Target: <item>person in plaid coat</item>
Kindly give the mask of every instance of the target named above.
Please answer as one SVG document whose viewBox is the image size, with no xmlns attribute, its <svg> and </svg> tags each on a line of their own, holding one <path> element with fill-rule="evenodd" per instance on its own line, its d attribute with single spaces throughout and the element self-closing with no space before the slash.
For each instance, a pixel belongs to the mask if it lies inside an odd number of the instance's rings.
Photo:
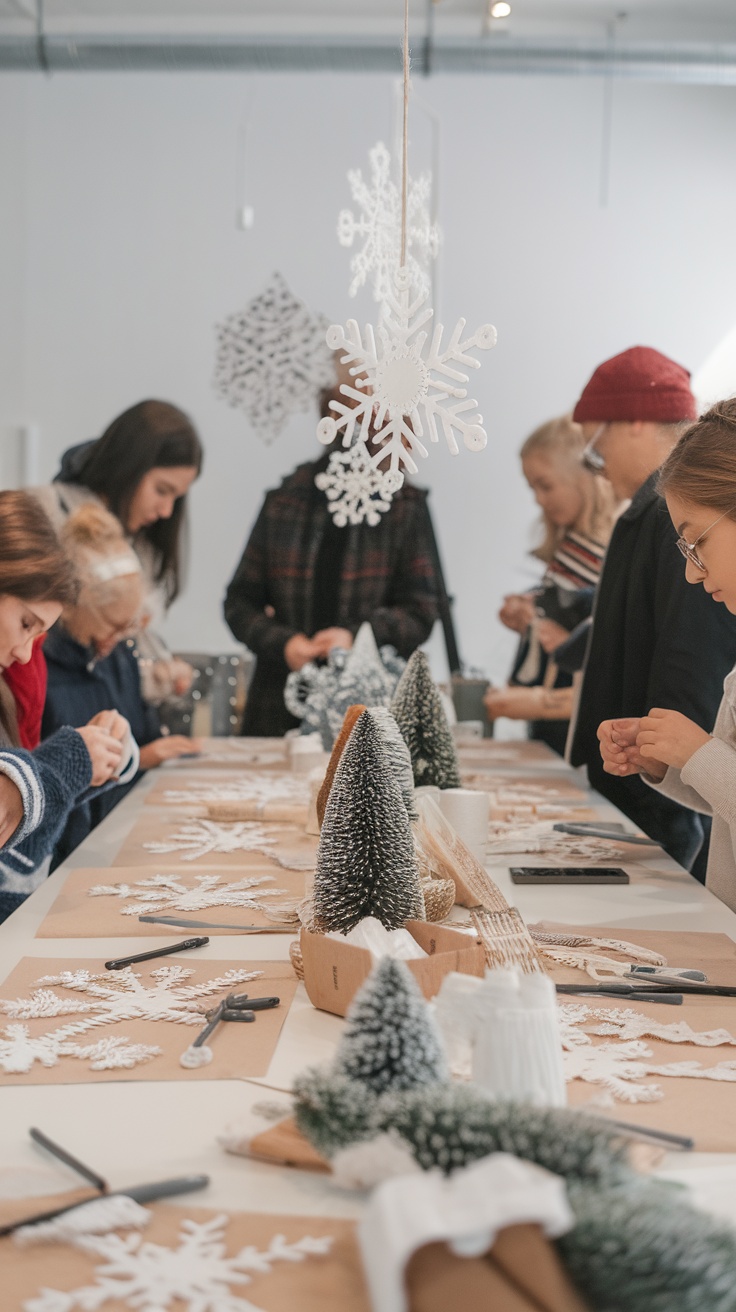
<svg viewBox="0 0 736 1312">
<path fill-rule="evenodd" d="M 437 583 L 427 536 L 429 517 L 426 491 L 407 484 L 394 496 L 391 508 L 374 528 L 364 524 L 337 529 L 330 516 L 326 496 L 314 486 L 315 475 L 327 467 L 329 451 L 321 459 L 300 465 L 277 489 L 268 492 L 226 595 L 223 614 L 233 634 L 257 656 L 256 667 L 250 684 L 241 733 L 253 736 L 279 736 L 299 723 L 285 708 L 283 694 L 287 674 L 312 660 L 324 659 L 334 646 L 349 646 L 362 621 L 370 621 L 378 645 L 391 644 L 405 659 L 429 637 L 437 615 Z"/>
</svg>

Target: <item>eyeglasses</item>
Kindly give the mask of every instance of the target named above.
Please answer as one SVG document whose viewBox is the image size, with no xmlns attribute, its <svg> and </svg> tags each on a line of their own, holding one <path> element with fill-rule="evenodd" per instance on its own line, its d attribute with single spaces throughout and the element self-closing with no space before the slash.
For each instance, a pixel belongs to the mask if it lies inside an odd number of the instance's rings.
<svg viewBox="0 0 736 1312">
<path fill-rule="evenodd" d="M 606 423 L 601 423 L 596 430 L 584 449 L 581 458 L 583 466 L 590 472 L 596 474 L 602 474 L 605 469 L 605 459 L 601 455 L 596 448 L 598 442 L 609 425 Z"/>
<path fill-rule="evenodd" d="M 682 536 L 677 539 L 677 546 L 684 557 L 702 573 L 707 573 L 707 566 L 703 563 L 696 550 L 697 546 L 710 531 L 727 516 L 733 514 L 736 507 L 724 512 L 695 539 L 692 543 L 688 543 Z"/>
</svg>

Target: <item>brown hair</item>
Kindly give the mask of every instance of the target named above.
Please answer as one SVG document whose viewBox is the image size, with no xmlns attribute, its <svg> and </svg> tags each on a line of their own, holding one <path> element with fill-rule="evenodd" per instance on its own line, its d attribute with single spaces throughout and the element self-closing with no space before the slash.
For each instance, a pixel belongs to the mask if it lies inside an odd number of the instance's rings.
<svg viewBox="0 0 736 1312">
<path fill-rule="evenodd" d="M 533 454 L 540 454 L 563 466 L 567 465 L 571 473 L 579 475 L 584 494 L 585 505 L 579 521 L 573 528 L 605 546 L 612 531 L 616 505 L 612 489 L 607 480 L 586 470 L 581 460 L 585 444 L 581 426 L 573 421 L 570 415 L 563 415 L 540 426 L 525 440 L 520 451 L 521 459 Z M 551 561 L 560 542 L 568 530 L 553 523 L 542 514 L 543 541 L 530 553 L 546 563 Z"/>
<path fill-rule="evenodd" d="M 686 430 L 661 467 L 658 482 L 659 493 L 671 492 L 684 501 L 718 510 L 736 520 L 736 397 L 716 403 Z"/>
<path fill-rule="evenodd" d="M 72 564 L 68 559 L 47 516 L 36 498 L 25 491 L 0 491 L 0 595 L 8 595 L 27 602 L 43 600 L 56 602 L 62 605 L 72 604 L 77 594 L 77 583 Z M 14 700 L 7 685 L 0 678 L 0 725 L 13 746 L 19 743 Z"/>
</svg>

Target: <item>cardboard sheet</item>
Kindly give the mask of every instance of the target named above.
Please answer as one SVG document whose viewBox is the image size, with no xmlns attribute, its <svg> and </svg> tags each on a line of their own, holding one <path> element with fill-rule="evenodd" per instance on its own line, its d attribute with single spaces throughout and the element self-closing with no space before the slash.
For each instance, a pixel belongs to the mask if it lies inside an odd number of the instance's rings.
<svg viewBox="0 0 736 1312">
<path fill-rule="evenodd" d="M 102 1024 L 71 1037 L 70 1043 L 87 1047 L 114 1036 L 129 1043 L 160 1047 L 161 1053 L 128 1069 L 93 1070 L 91 1058 L 60 1054 L 55 1064 L 44 1066 L 40 1055 L 27 1072 L 10 1073 L 0 1068 L 0 1085 L 90 1083 L 116 1081 L 208 1080 L 265 1077 L 298 984 L 289 963 L 267 961 L 249 962 L 197 959 L 196 953 L 183 953 L 135 965 L 134 970 L 143 989 L 154 989 L 159 978 L 152 973 L 164 967 L 181 966 L 192 973 L 180 982 L 183 988 L 224 977 L 230 971 L 260 971 L 259 977 L 247 982 L 228 981 L 211 994 L 183 1003 L 172 987 L 165 999 L 183 1010 L 201 1012 L 201 1025 L 139 1017 Z M 17 1008 L 8 1009 L 7 1001 L 33 998 L 40 979 L 83 970 L 104 976 L 94 985 L 127 993 L 135 1003 L 123 971 L 106 971 L 102 960 L 23 958 L 0 987 L 0 1037 L 8 1038 L 10 1026 L 24 1025 L 34 1040 L 95 1014 L 95 1003 L 102 1001 L 90 993 L 56 983 L 40 986 L 67 1004 L 89 1004 L 89 1009 L 25 1019 Z M 279 996 L 281 1006 L 257 1013 L 254 1023 L 222 1023 L 208 1042 L 214 1055 L 210 1064 L 194 1069 L 183 1069 L 179 1059 L 207 1022 L 204 1013 L 231 992 L 247 993 L 252 997 Z"/>
<path fill-rule="evenodd" d="M 195 869 L 170 868 L 161 864 L 150 870 L 139 868 L 78 868 L 71 872 L 46 916 L 37 929 L 36 936 L 42 938 L 100 938 L 171 935 L 181 938 L 186 936 L 186 929 L 142 922 L 137 914 L 126 914 L 126 908 L 139 905 L 141 912 L 176 918 L 217 922 L 234 926 L 248 924 L 272 926 L 281 906 L 287 910 L 306 895 L 306 874 L 283 870 L 264 860 L 261 867 L 242 872 L 220 868 L 215 870 L 197 864 Z M 211 876 L 218 880 L 211 893 L 212 901 L 242 880 L 263 879 L 264 883 L 242 894 L 265 903 L 273 912 L 271 917 L 264 911 L 245 906 L 191 906 L 192 901 L 208 900 L 202 890 L 202 880 Z M 140 881 L 150 881 L 159 875 L 175 881 L 176 887 L 184 890 L 180 896 L 162 884 L 140 887 Z M 96 887 L 126 888 L 130 889 L 132 895 L 123 897 L 112 894 L 90 896 L 89 890 Z M 170 905 L 144 905 L 145 900 L 158 892 Z M 197 930 L 192 931 L 213 936 L 236 932 L 226 929 Z M 273 890 L 284 889 L 284 896 L 270 896 Z M 284 929 L 285 933 L 297 933 L 296 927 Z"/>
</svg>

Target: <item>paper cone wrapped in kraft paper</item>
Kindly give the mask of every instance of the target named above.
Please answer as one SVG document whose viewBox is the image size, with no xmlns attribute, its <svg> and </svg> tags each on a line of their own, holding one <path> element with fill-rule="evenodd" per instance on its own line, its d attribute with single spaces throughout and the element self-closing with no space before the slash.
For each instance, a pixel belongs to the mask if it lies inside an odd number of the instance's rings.
<svg viewBox="0 0 736 1312">
<path fill-rule="evenodd" d="M 518 1225 L 502 1229 L 489 1253 L 482 1257 L 458 1257 L 445 1242 L 430 1243 L 414 1253 L 407 1266 L 405 1274 L 409 1312 L 445 1312 L 454 1308 L 467 1312 L 560 1312 L 586 1312 L 586 1307 L 572 1286 L 552 1246 L 536 1225 Z"/>
<path fill-rule="evenodd" d="M 249 1157 L 283 1166 L 326 1173 L 331 1171 L 330 1163 L 309 1142 L 297 1128 L 293 1117 L 289 1116 L 278 1121 L 267 1128 L 254 1133 L 236 1126 L 229 1128 L 219 1138 L 220 1144 L 226 1151 L 235 1155 Z"/>
<path fill-rule="evenodd" d="M 372 953 L 335 937 L 311 933 L 303 928 L 300 935 L 305 986 L 311 1002 L 317 1008 L 344 1017 L 354 996 L 372 971 L 375 962 Z M 432 998 L 439 990 L 446 975 L 452 972 L 483 976 L 485 968 L 485 956 L 482 948 L 473 937 L 455 930 L 420 921 L 407 921 L 405 927 L 428 956 L 406 962 L 426 998 Z"/>
<path fill-rule="evenodd" d="M 323 822 L 325 810 L 334 779 L 335 773 L 345 747 L 356 722 L 367 708 L 361 704 L 355 704 L 346 711 L 342 726 L 333 746 L 321 789 L 318 794 L 316 804 L 318 821 L 320 830 Z"/>
</svg>

